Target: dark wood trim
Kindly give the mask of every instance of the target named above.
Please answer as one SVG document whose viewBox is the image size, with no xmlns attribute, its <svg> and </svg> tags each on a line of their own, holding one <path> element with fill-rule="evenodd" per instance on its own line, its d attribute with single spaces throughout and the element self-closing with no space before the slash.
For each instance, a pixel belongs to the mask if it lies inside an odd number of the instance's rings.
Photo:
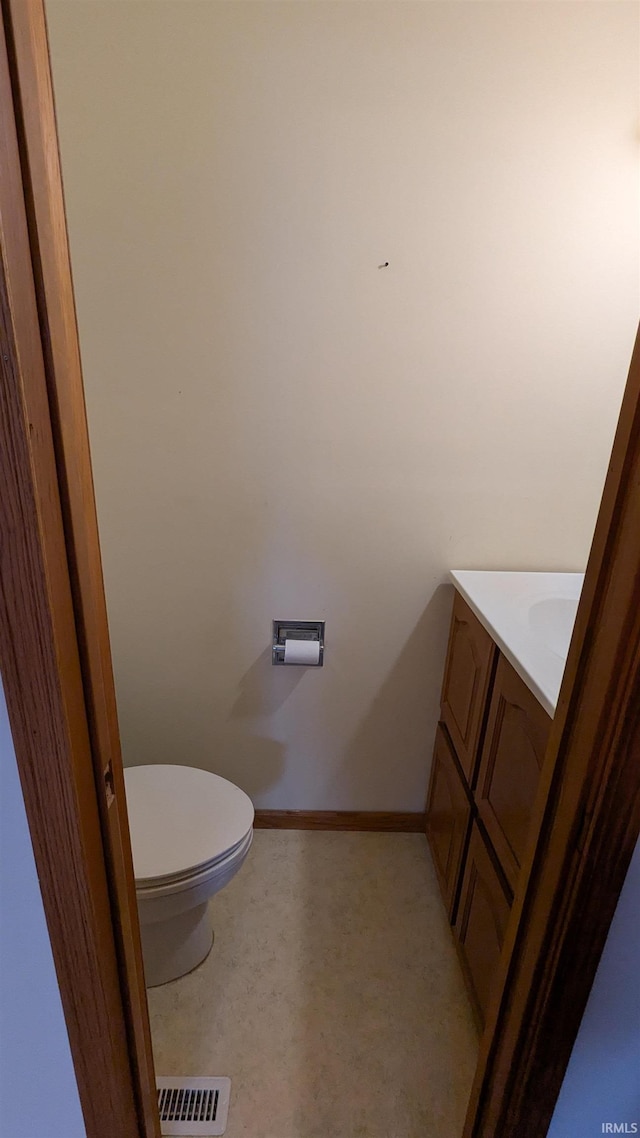
<svg viewBox="0 0 640 1138">
<path fill-rule="evenodd" d="M 640 828 L 640 334 L 634 351 L 557 710 L 541 776 L 530 841 L 503 948 L 496 994 L 489 1012 L 463 1138 L 537 1138 L 546 1134 Z"/>
<path fill-rule="evenodd" d="M 256 810 L 254 826 L 258 829 L 298 829 L 391 832 L 424 832 L 424 813 L 336 811 L 268 810 Z"/>
<path fill-rule="evenodd" d="M 87 706 L 94 774 L 99 789 L 108 776 L 113 794 L 98 794 L 110 890 L 112 915 L 138 1104 L 148 1138 L 160 1138 L 152 1052 L 125 795 L 122 762 L 84 396 L 44 12 L 41 0 L 4 0 L 9 32 L 9 52 L 21 161 L 53 437 L 85 697 Z"/>
<path fill-rule="evenodd" d="M 95 783 L 51 427 L 4 28 L 0 20 L 0 234 L 1 258 L 0 296 L 1 366 L 0 407 L 0 664 L 25 805 L 88 1138 L 141 1138 L 115 943 L 97 790 Z"/>
</svg>

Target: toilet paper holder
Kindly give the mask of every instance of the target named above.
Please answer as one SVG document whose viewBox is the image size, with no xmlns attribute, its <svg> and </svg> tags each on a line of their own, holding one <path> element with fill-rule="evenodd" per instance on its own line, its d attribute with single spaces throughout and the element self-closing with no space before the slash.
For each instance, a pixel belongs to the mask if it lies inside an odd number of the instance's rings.
<svg viewBox="0 0 640 1138">
<path fill-rule="evenodd" d="M 303 640 L 319 642 L 319 658 L 317 664 L 307 665 L 305 666 L 323 666 L 325 625 L 325 621 L 299 621 L 273 620 L 272 665 L 285 665 L 284 657 L 286 640 Z"/>
</svg>

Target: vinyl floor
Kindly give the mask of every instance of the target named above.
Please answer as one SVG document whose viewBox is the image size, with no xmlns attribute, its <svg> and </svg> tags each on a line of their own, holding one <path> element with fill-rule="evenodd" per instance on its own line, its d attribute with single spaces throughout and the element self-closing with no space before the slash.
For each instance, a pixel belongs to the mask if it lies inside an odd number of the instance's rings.
<svg viewBox="0 0 640 1138">
<path fill-rule="evenodd" d="M 149 991 L 154 1056 L 158 1075 L 228 1075 L 233 1080 L 227 1138 L 459 1138 L 477 1057 L 477 1037 L 425 838 L 420 834 L 394 834 L 258 830 L 245 865 L 227 887 L 213 898 L 210 909 L 216 937 L 209 957 L 187 977 Z"/>
</svg>

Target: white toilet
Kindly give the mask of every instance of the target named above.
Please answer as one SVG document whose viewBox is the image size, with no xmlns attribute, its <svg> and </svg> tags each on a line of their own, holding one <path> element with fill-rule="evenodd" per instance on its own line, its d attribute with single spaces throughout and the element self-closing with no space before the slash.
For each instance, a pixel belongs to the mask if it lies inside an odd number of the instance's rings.
<svg viewBox="0 0 640 1138">
<path fill-rule="evenodd" d="M 153 764 L 126 768 L 124 773 L 146 982 L 148 988 L 166 983 L 191 971 L 206 957 L 213 943 L 213 931 L 207 915 L 207 903 L 214 894 L 225 886 L 240 868 L 250 848 L 253 835 L 254 808 L 250 798 L 239 788 L 220 776 L 192 767 Z"/>
</svg>

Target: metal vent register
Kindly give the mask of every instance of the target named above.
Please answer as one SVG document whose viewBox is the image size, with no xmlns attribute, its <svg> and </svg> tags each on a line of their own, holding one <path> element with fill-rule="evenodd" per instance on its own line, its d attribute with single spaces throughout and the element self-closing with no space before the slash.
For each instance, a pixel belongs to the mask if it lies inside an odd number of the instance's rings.
<svg viewBox="0 0 640 1138">
<path fill-rule="evenodd" d="M 158 1104 L 162 1135 L 173 1136 L 188 1136 L 192 1138 L 215 1138 L 224 1134 L 227 1122 L 231 1083 L 229 1078 L 209 1078 L 205 1077 L 183 1078 L 157 1077 Z"/>
</svg>

